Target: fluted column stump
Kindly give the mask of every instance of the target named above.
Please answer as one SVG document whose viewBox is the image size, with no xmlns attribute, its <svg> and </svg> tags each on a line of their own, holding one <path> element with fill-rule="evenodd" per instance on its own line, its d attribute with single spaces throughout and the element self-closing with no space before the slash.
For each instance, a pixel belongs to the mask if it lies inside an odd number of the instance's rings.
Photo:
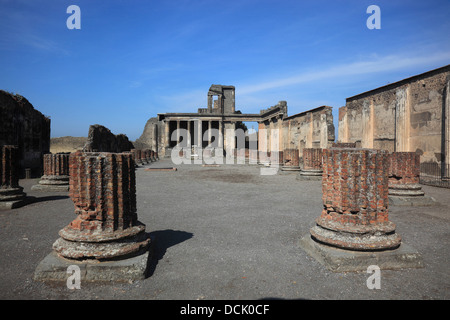
<svg viewBox="0 0 450 320">
<path fill-rule="evenodd" d="M 21 207 L 27 203 L 26 193 L 23 192 L 23 188 L 19 184 L 19 168 L 18 147 L 10 145 L 4 145 L 0 147 L 0 187 L 0 210 L 6 210 Z"/>
<path fill-rule="evenodd" d="M 53 243 L 53 251 L 37 268 L 35 274 L 35 280 L 61 280 L 67 264 L 78 264 L 89 271 L 84 275 L 84 280 L 95 281 L 129 281 L 145 278 L 146 269 L 152 242 L 149 236 L 145 231 L 145 225 L 138 221 L 136 210 L 136 183 L 134 162 L 131 153 L 87 153 L 78 152 L 70 154 L 70 196 L 74 204 L 77 217 L 68 225 L 59 231 L 60 238 Z"/>
<path fill-rule="evenodd" d="M 323 149 L 319 148 L 303 148 L 303 166 L 297 176 L 297 180 L 312 180 L 321 181 L 323 172 L 322 163 Z"/>
<path fill-rule="evenodd" d="M 388 152 L 381 150 L 346 148 L 323 149 L 323 169 L 322 190 L 323 208 L 322 213 L 316 220 L 316 225 L 310 229 L 310 235 L 302 239 L 301 243 L 304 249 L 331 270 L 336 271 L 357 271 L 366 270 L 369 265 L 377 265 L 381 268 L 395 269 L 409 267 L 422 267 L 422 261 L 420 255 L 412 248 L 402 243 L 401 238 L 396 232 L 396 225 L 388 219 L 388 169 Z"/>
<path fill-rule="evenodd" d="M 434 198 L 426 195 L 419 183 L 420 171 L 420 155 L 413 152 L 394 152 L 389 155 L 389 200 L 391 205 L 404 206 L 421 206 L 436 205 L 437 203 Z"/>
<path fill-rule="evenodd" d="M 286 172 L 296 172 L 300 171 L 299 160 L 299 150 L 290 148 L 291 149 L 284 149 L 283 154 L 283 166 L 281 167 L 281 171 Z"/>
<path fill-rule="evenodd" d="M 38 185 L 31 186 L 31 190 L 36 191 L 60 191 L 64 192 L 69 191 L 69 153 L 58 153 L 54 154 L 44 154 L 43 167 L 44 173 L 40 180 Z"/>
</svg>

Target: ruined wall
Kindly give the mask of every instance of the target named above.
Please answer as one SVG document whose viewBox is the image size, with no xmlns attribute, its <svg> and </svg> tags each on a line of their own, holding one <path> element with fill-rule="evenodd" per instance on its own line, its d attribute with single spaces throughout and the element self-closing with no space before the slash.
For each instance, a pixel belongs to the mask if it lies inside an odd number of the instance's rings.
<svg viewBox="0 0 450 320">
<path fill-rule="evenodd" d="M 392 152 L 418 152 L 421 156 L 421 162 L 449 163 L 448 140 L 449 133 L 448 116 L 449 101 L 448 94 L 450 79 L 450 66 L 441 68 L 424 73 L 347 99 L 346 106 L 339 109 L 339 123 L 338 138 L 340 142 L 355 142 L 357 147 L 383 149 Z"/>
<path fill-rule="evenodd" d="M 32 104 L 25 98 L 19 95 L 14 95 L 0 89 L 0 145 L 16 145 L 19 149 L 19 175 L 21 178 L 25 177 L 25 168 L 31 168 L 31 177 L 39 177 L 42 173 L 42 166 L 43 154 L 48 153 L 50 148 L 50 119 L 34 108 Z"/>
<path fill-rule="evenodd" d="M 282 145 L 283 149 L 298 149 L 301 158 L 303 153 L 303 148 L 329 148 L 335 139 L 335 130 L 333 122 L 332 108 L 328 106 L 323 106 L 321 107 L 297 114 L 284 119 L 282 125 Z"/>
<path fill-rule="evenodd" d="M 89 152 L 114 152 L 121 153 L 119 152 L 129 151 L 134 148 L 133 144 L 129 141 L 126 135 L 122 134 L 115 135 L 107 128 L 103 126 L 97 124 L 95 125 L 91 125 L 89 129 L 88 139 L 82 151 Z"/>
<path fill-rule="evenodd" d="M 153 117 L 148 120 L 140 137 L 134 143 L 136 148 L 143 149 L 150 149 L 156 151 L 162 155 L 164 154 L 163 150 L 165 133 L 164 130 L 164 125 L 162 121 L 158 121 L 157 117 Z"/>
</svg>

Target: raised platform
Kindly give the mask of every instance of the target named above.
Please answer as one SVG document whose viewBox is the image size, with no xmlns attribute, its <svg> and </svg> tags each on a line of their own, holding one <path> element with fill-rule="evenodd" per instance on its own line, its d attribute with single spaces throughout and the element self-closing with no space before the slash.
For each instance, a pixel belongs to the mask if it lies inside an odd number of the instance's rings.
<svg viewBox="0 0 450 320">
<path fill-rule="evenodd" d="M 331 271 L 336 272 L 351 272 L 366 271 L 369 265 L 376 265 L 381 269 L 390 269 L 392 270 L 410 268 L 423 268 L 423 263 L 421 255 L 413 248 L 403 243 L 397 249 L 380 251 L 357 251 L 341 249 L 322 244 L 316 241 L 308 234 L 302 238 L 299 242 L 300 247 L 321 264 Z"/>
<path fill-rule="evenodd" d="M 60 257 L 53 251 L 49 254 L 40 262 L 35 270 L 34 277 L 34 281 L 47 282 L 59 282 L 66 281 L 70 275 L 67 270 L 69 266 L 74 265 L 78 266 L 81 272 L 80 276 L 81 286 L 83 281 L 92 282 L 131 282 L 145 279 L 147 275 L 147 270 L 152 257 L 153 245 L 153 240 L 148 249 L 140 255 L 121 260 L 105 261 L 100 262 L 96 260 L 87 260 L 83 261 L 71 260 Z"/>
<path fill-rule="evenodd" d="M 388 195 L 389 203 L 390 205 L 397 206 L 430 206 L 439 205 L 439 204 L 434 198 L 427 195 L 417 196 L 402 196 Z"/>
</svg>

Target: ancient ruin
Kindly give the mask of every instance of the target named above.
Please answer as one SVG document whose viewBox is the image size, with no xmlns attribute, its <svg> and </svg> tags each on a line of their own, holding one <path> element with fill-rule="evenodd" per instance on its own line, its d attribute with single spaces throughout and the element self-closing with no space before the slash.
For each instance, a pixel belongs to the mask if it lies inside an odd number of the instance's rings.
<svg viewBox="0 0 450 320">
<path fill-rule="evenodd" d="M 44 157 L 44 164 L 43 162 L 44 173 L 39 182 L 39 184 L 32 186 L 31 190 L 38 191 L 69 191 L 69 153 L 57 153 L 55 154 L 45 154 Z"/>
<path fill-rule="evenodd" d="M 217 152 L 207 151 L 209 155 L 232 157 L 238 158 L 235 150 L 244 148 L 258 153 L 259 160 L 257 162 L 266 165 L 271 161 L 267 159 L 271 152 L 281 152 L 285 149 L 298 149 L 300 158 L 304 148 L 329 147 L 335 139 L 332 110 L 330 106 L 323 106 L 287 117 L 287 101 L 279 101 L 276 105 L 260 110 L 260 114 L 248 114 L 235 109 L 235 86 L 211 85 L 207 95 L 207 108 L 199 108 L 197 113 L 161 113 L 156 117 L 148 119 L 143 133 L 136 143 L 151 149 L 166 157 L 170 157 L 173 148 L 177 147 L 187 149 L 195 159 L 203 159 L 203 151 L 209 146 Z M 249 133 L 243 122 L 256 122 L 259 130 L 253 134 Z M 242 128 L 242 135 L 238 132 Z"/>
<path fill-rule="evenodd" d="M 49 153 L 50 145 L 50 118 L 44 115 L 33 107 L 33 105 L 24 97 L 17 94 L 12 94 L 0 89 L 0 117 L 1 121 L 0 130 L 0 145 L 15 145 L 18 149 L 17 162 L 19 178 L 24 178 L 26 170 L 29 172 L 30 177 L 40 177 L 42 173 L 43 154 Z"/>
<path fill-rule="evenodd" d="M 394 152 L 389 155 L 389 199 L 392 205 L 432 205 L 436 204 L 435 200 L 430 197 L 426 196 L 419 183 L 420 167 L 420 155 L 414 152 Z"/>
<path fill-rule="evenodd" d="M 23 188 L 19 184 L 19 158 L 18 154 L 19 148 L 15 146 L 4 145 L 0 147 L 0 157 L 1 161 L 0 166 L 0 177 L 1 181 L 0 190 L 0 209 L 10 209 L 17 208 L 26 204 L 26 193 L 23 192 Z"/>
<path fill-rule="evenodd" d="M 355 143 L 358 147 L 388 150 L 390 152 L 415 152 L 420 154 L 422 163 L 431 163 L 438 168 L 444 168 L 450 164 L 450 64 L 443 67 L 417 75 L 347 98 L 346 105 L 339 109 L 339 119 L 338 132 L 339 142 L 348 142 Z"/>
<path fill-rule="evenodd" d="M 68 225 L 59 232 L 60 237 L 53 245 L 53 253 L 47 258 L 53 261 L 59 257 L 65 257 L 60 262 L 61 271 L 67 263 L 74 264 L 80 263 L 85 265 L 92 271 L 86 274 L 86 280 L 107 280 L 126 281 L 144 278 L 151 240 L 145 230 L 145 225 L 138 220 L 136 209 L 135 170 L 133 159 L 131 153 L 86 153 L 79 151 L 70 155 L 70 196 L 75 206 L 75 213 L 77 217 Z M 36 272 L 35 278 L 39 280 L 51 280 L 58 277 L 58 273 L 53 270 L 46 269 L 47 265 L 43 262 Z"/>
<path fill-rule="evenodd" d="M 321 214 L 316 220 L 316 225 L 310 229 L 311 236 L 304 240 L 304 247 L 313 255 L 319 252 L 319 259 L 332 269 L 343 271 L 347 267 L 351 269 L 361 267 L 354 263 L 360 258 L 365 264 L 371 259 L 378 264 L 391 267 L 421 266 L 419 255 L 413 253 L 406 259 L 406 253 L 402 251 L 400 255 L 400 259 L 390 266 L 393 256 L 389 254 L 385 256 L 386 260 L 382 260 L 383 255 L 364 255 L 353 254 L 357 252 L 393 252 L 401 246 L 401 238 L 395 231 L 396 227 L 394 223 L 389 220 L 388 180 L 389 160 L 389 152 L 382 150 L 347 148 L 331 148 L 323 150 L 323 171 L 322 189 L 323 209 Z M 344 261 L 337 258 L 341 253 L 333 250 L 335 248 L 347 250 L 347 257 L 353 262 L 346 266 Z"/>
<path fill-rule="evenodd" d="M 114 152 L 121 153 L 119 152 L 129 151 L 134 148 L 133 144 L 129 141 L 126 135 L 122 134 L 115 135 L 107 128 L 103 126 L 97 124 L 90 126 L 87 140 L 83 149 L 83 151 L 88 152 Z"/>
<path fill-rule="evenodd" d="M 282 171 L 287 172 L 296 172 L 300 171 L 299 156 L 299 150 L 297 149 L 285 149 L 283 152 L 283 164 L 281 168 Z"/>
<path fill-rule="evenodd" d="M 322 180 L 323 167 L 322 160 L 323 153 L 323 149 L 319 148 L 303 148 L 303 165 L 300 171 L 297 176 L 297 180 Z"/>
</svg>

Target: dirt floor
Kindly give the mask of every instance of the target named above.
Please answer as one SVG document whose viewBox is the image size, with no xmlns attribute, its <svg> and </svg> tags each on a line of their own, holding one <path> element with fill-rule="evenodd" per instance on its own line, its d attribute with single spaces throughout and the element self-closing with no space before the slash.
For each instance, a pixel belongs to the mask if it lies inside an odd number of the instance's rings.
<svg viewBox="0 0 450 320">
<path fill-rule="evenodd" d="M 440 203 L 432 207 L 390 207 L 390 220 L 394 222 L 403 242 L 416 249 L 423 256 L 424 268 L 397 270 L 380 270 L 380 289 L 369 289 L 366 282 L 371 274 L 364 272 L 334 273 L 322 266 L 299 246 L 300 239 L 307 233 L 322 210 L 321 181 L 297 181 L 294 174 L 261 175 L 257 165 L 222 165 L 218 167 L 203 167 L 199 165 L 173 165 L 170 160 L 163 160 L 137 169 L 137 212 L 140 221 L 146 224 L 146 230 L 155 240 L 155 252 L 150 264 L 147 278 L 133 283 L 81 283 L 81 289 L 71 290 L 63 283 L 46 284 L 33 281 L 33 274 L 38 263 L 51 252 L 52 244 L 58 237 L 58 231 L 75 218 L 73 203 L 66 193 L 44 193 L 30 190 L 37 179 L 21 180 L 20 183 L 35 201 L 21 208 L 0 212 L 0 299 L 72 299 L 225 300 L 285 299 L 340 300 L 358 299 L 363 300 L 425 300 L 430 299 L 445 300 L 450 298 L 450 274 L 448 266 L 450 261 L 450 190 L 423 185 L 423 190 Z M 178 171 L 145 171 L 146 167 L 176 167 Z"/>
</svg>

